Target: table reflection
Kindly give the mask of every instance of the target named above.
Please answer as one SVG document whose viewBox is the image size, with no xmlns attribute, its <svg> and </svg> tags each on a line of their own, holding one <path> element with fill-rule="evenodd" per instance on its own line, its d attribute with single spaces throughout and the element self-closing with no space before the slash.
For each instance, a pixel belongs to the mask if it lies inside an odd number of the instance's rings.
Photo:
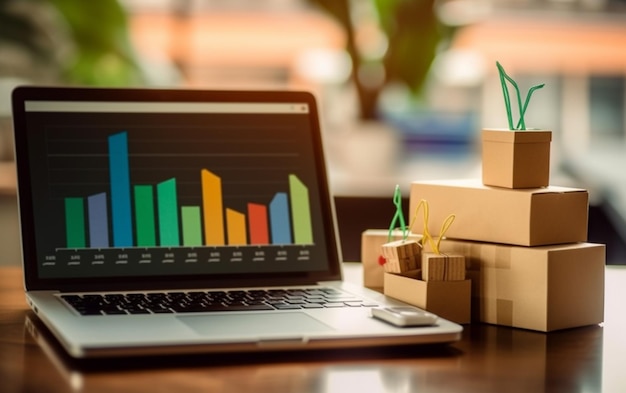
<svg viewBox="0 0 626 393">
<path fill-rule="evenodd" d="M 78 362 L 68 357 L 35 317 L 27 312 L 25 326 L 26 341 L 37 345 L 26 345 L 21 357 L 24 369 L 36 368 L 43 371 L 46 377 L 35 380 L 24 378 L 24 387 L 36 392 L 55 385 L 54 391 L 141 391 L 149 386 L 152 392 L 180 391 L 331 392 L 359 391 L 365 392 L 454 391 L 494 391 L 547 392 L 551 391 L 586 392 L 602 391 L 603 326 L 592 326 L 550 334 L 479 324 L 466 326 L 462 341 L 449 346 L 408 346 L 356 350 L 204 355 L 99 360 Z"/>
</svg>

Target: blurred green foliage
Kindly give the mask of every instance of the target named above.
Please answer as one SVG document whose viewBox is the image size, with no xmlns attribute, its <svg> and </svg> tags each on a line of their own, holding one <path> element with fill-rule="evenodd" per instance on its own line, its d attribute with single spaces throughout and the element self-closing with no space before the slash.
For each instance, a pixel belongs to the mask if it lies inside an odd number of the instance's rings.
<svg viewBox="0 0 626 393">
<path fill-rule="evenodd" d="M 129 85 L 140 84 L 144 81 L 130 41 L 126 13 L 117 0 L 78 1 L 74 0 L 0 0 L 0 55 L 4 60 L 0 59 L 0 76 L 12 76 L 29 80 L 33 82 L 60 83 L 84 85 Z"/>
<path fill-rule="evenodd" d="M 385 73 L 384 81 L 380 86 L 371 87 L 359 79 L 359 70 L 361 66 L 373 60 L 361 58 L 355 40 L 355 28 L 351 12 L 352 0 L 309 0 L 314 4 L 320 7 L 334 17 L 345 30 L 347 38 L 347 50 L 353 62 L 352 76 L 359 95 L 361 118 L 376 118 L 378 98 L 385 86 L 392 82 L 404 83 L 414 94 L 419 94 L 422 90 L 430 67 L 442 38 L 450 31 L 438 21 L 434 7 L 435 0 L 371 0 L 378 16 L 378 23 L 388 39 L 388 47 L 381 60 Z"/>
</svg>

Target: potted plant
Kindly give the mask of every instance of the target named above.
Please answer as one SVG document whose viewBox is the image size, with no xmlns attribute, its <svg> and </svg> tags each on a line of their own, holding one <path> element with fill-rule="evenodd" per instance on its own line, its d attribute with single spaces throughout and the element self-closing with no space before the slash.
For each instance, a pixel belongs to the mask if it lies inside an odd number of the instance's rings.
<svg viewBox="0 0 626 393">
<path fill-rule="evenodd" d="M 511 188 L 538 188 L 548 186 L 549 182 L 551 131 L 539 129 L 527 128 L 524 117 L 532 95 L 536 90 L 542 88 L 544 84 L 537 85 L 530 88 L 523 103 L 518 85 L 505 71 L 498 61 L 496 64 L 499 72 L 508 120 L 509 129 L 483 129 L 481 137 L 482 141 L 482 181 L 484 185 Z M 514 123 L 511 107 L 511 102 L 507 82 L 514 86 L 516 93 L 519 115 L 518 123 Z"/>
</svg>

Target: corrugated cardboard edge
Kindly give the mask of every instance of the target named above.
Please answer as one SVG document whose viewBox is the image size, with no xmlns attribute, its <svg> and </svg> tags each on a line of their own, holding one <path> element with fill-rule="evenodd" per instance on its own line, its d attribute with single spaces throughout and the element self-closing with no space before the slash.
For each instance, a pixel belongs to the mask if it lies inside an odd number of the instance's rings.
<svg viewBox="0 0 626 393">
<path fill-rule="evenodd" d="M 552 132 L 549 130 L 524 130 L 492 129 L 483 129 L 481 136 L 483 142 L 508 143 L 550 143 L 552 139 Z"/>
</svg>

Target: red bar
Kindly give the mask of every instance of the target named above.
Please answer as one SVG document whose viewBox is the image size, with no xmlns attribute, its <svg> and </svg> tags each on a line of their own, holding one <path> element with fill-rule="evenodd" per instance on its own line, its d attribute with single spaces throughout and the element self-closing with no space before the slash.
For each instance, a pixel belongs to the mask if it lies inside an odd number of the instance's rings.
<svg viewBox="0 0 626 393">
<path fill-rule="evenodd" d="M 248 221 L 250 236 L 250 244 L 255 245 L 265 245 L 269 244 L 268 220 L 267 211 L 267 207 L 264 205 L 248 203 Z"/>
</svg>

